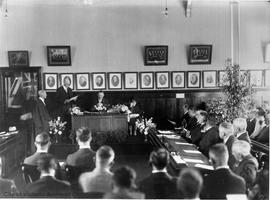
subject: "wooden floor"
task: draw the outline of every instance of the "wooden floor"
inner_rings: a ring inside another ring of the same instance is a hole
[[[116,144],[112,145],[111,145],[114,150],[116,155],[115,159],[115,163],[112,168],[112,172],[113,171],[120,166],[125,165],[127,165],[131,167],[136,171],[137,175],[137,181],[141,180],[143,178],[149,174],[151,173],[151,168],[148,163],[149,155],[152,150],[152,146],[146,142],[144,141],[144,137],[142,136],[129,136],[125,144],[117,145]],[[19,169],[15,172],[14,172],[10,178],[14,180],[17,187],[20,191],[24,189],[25,185],[23,180],[22,178],[22,174],[20,169]]]

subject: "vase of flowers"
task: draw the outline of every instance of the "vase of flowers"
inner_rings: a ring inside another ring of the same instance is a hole
[[[62,122],[60,117],[57,117],[57,118],[49,122],[50,127],[49,132],[50,135],[53,142],[55,143],[59,143],[61,139],[61,135],[62,135],[65,129],[65,126],[67,122]]]

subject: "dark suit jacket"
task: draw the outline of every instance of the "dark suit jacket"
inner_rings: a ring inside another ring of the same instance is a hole
[[[255,140],[259,142],[264,144],[269,145],[269,126],[265,126],[260,132],[254,139]]]
[[[177,198],[176,181],[176,179],[172,178],[168,173],[160,172],[156,173],[153,173],[149,176],[144,179],[139,183],[139,190],[145,194],[145,198],[149,199],[162,199]]]
[[[251,188],[253,185],[253,184],[255,181],[258,169],[258,163],[256,159],[256,158],[251,155],[249,155],[245,157],[244,158],[239,164],[238,167],[234,169],[234,172],[245,179],[247,188]]]
[[[191,117],[190,117],[188,112],[186,112],[180,119],[180,120],[179,126],[183,126],[186,127],[184,126],[188,124]]]
[[[204,133],[202,133],[202,138],[200,142],[199,143],[199,149],[202,153],[208,157],[209,148],[213,145],[222,141],[221,140],[219,137],[219,135],[217,127],[214,126],[209,129]]]
[[[195,117],[191,117],[188,123],[187,124],[186,129],[189,130],[190,130],[196,127],[197,123],[197,119]]]
[[[58,113],[62,118],[68,111],[68,110],[71,106],[71,104],[70,103],[64,104],[65,100],[69,99],[74,96],[73,95],[71,88],[67,88],[67,93],[65,90],[63,86],[59,87],[56,91],[56,98]]]
[[[77,167],[83,167],[88,168],[88,166],[90,171],[91,169],[91,171],[95,168],[95,164],[94,160],[95,152],[90,149],[86,149],[86,148],[84,149],[80,149],[77,151],[73,153],[68,155],[66,161],[67,165],[69,165]]]
[[[51,119],[51,118],[44,103],[38,98],[34,106],[33,113],[33,120],[35,128],[35,134],[37,135],[39,133],[44,132],[44,131],[48,133],[49,131],[49,122]]]
[[[40,179],[26,186],[26,194],[33,197],[43,197],[45,196],[50,198],[52,197],[56,198],[57,197],[71,197],[71,190],[70,185],[68,182],[57,180],[56,178],[49,176],[45,176]]]
[[[251,135],[253,132],[255,128],[256,123],[256,119],[255,118],[251,120],[249,119],[245,120],[247,121],[247,129],[246,129],[248,133],[248,135]]]
[[[223,168],[216,170],[204,178],[204,182],[203,187],[201,194],[202,199],[203,198],[210,199],[226,199],[226,194],[245,194],[246,191],[245,182],[243,178],[235,174],[229,169],[228,169]]]
[[[251,142],[250,138],[248,134],[248,132],[244,132],[246,133],[243,133],[239,136],[236,138],[239,140],[243,140],[248,142],[249,144]]]
[[[201,130],[203,129],[204,125],[205,124],[198,124],[197,122],[197,124],[194,128],[190,130],[190,132],[192,143],[198,146],[200,141],[202,137],[202,133]]]
[[[237,142],[237,138],[233,135],[231,135],[228,139],[225,144],[226,145],[228,150],[229,156],[228,164],[230,168],[231,169],[233,170],[234,169],[237,162],[235,158],[232,153],[232,145],[236,140]]]

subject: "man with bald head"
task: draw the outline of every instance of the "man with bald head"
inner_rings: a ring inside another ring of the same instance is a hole
[[[35,128],[35,133],[36,135],[42,132],[49,132],[49,122],[51,119],[51,118],[46,107],[46,105],[45,100],[47,96],[46,91],[42,90],[39,90],[38,93],[39,98],[37,100],[33,110],[33,120]]]

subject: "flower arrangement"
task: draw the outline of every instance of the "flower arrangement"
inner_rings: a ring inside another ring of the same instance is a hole
[[[56,139],[56,144],[58,141],[58,136],[61,136],[63,133],[65,129],[65,126],[67,122],[62,122],[60,117],[57,117],[57,119],[55,119],[49,122],[50,127],[49,132],[49,133],[51,137]]]
[[[118,105],[114,105],[106,112],[114,113],[118,113],[116,112],[121,113],[128,113],[129,111],[128,107],[126,105],[122,104],[116,104]]]
[[[137,119],[135,123],[136,126],[140,133],[143,133],[144,135],[148,135],[148,130],[151,128],[156,128],[156,124],[152,122],[153,118],[151,116],[151,118],[147,120],[146,118],[141,119]]]
[[[104,103],[96,103],[98,104],[94,105],[94,107],[97,111],[102,112],[100,111],[105,111],[108,109],[102,104]]]
[[[84,113],[82,112],[81,112],[80,108],[76,106],[72,108],[71,111],[71,115],[81,115]]]

